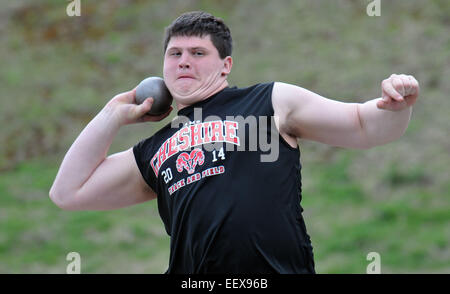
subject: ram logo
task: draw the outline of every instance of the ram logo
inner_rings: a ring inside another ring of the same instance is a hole
[[[190,154],[186,152],[181,153],[178,157],[176,161],[176,165],[177,171],[181,173],[185,167],[186,171],[187,169],[188,174],[193,174],[197,165],[203,165],[204,163],[205,158],[204,154],[202,150],[198,148],[196,148],[190,152]]]

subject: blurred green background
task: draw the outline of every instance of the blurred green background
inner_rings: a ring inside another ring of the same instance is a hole
[[[312,240],[317,273],[366,273],[368,253],[374,251],[381,255],[381,273],[450,273],[450,141],[449,137],[450,115],[450,2],[446,0],[381,0],[381,16],[370,17],[366,14],[367,0],[293,1],[231,0],[81,1],[81,16],[70,17],[65,13],[69,1],[2,1],[0,5],[0,258],[0,273],[66,273],[66,255],[73,250],[81,254],[81,273],[163,273],[168,266],[169,241],[159,217],[155,201],[115,211],[70,212],[61,210],[48,199],[48,192],[66,151],[83,128],[115,94],[131,89],[147,76],[162,75],[162,41],[164,28],[181,13],[194,10],[204,10],[223,18],[231,29],[234,41],[234,66],[229,80],[231,85],[242,87],[260,82],[281,81],[298,85],[330,98],[352,102],[362,102],[380,96],[380,82],[393,73],[413,74],[421,83],[421,97],[414,109],[410,125],[404,136],[391,144],[362,151],[337,148],[321,144],[301,141],[304,215]],[[161,122],[123,127],[114,141],[109,153],[126,149],[153,133],[170,120]]]

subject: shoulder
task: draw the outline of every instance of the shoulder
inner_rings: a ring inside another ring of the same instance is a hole
[[[274,110],[274,114],[280,118],[283,118],[287,116],[290,110],[292,110],[292,105],[294,101],[299,94],[299,87],[289,84],[281,82],[274,82],[272,90],[272,103]]]
[[[303,111],[305,107],[320,100],[325,97],[323,97],[307,89],[294,85],[286,83],[280,82],[275,82],[273,87],[272,96],[272,100],[275,112],[282,116],[288,115],[294,111]]]
[[[294,110],[299,108],[303,97],[306,93],[307,90],[297,86],[281,82],[274,82],[272,92],[272,105],[276,119],[277,123],[277,128],[280,134],[294,149],[297,145],[297,136],[294,135],[291,130],[291,125],[292,121],[288,118]]]
[[[280,104],[285,104],[291,102],[290,100],[294,99],[299,96],[301,95],[302,90],[304,90],[303,88],[290,84],[282,82],[274,82],[272,93],[272,97],[275,103]]]
[[[232,94],[243,95],[247,95],[260,96],[263,92],[267,92],[271,93],[274,83],[275,82],[264,82],[266,83],[261,83],[255,84],[248,86],[239,88],[235,86],[231,87],[226,90],[226,93]]]

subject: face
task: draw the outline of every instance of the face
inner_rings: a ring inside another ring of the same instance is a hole
[[[205,99],[219,91],[227,86],[227,76],[230,72],[232,65],[232,60],[230,56],[221,59],[217,50],[213,44],[209,35],[201,37],[189,36],[180,36],[172,37],[168,44],[164,59],[164,79],[168,88],[176,102],[179,109]]]

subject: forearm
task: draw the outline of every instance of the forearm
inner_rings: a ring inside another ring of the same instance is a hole
[[[363,104],[358,104],[359,116],[360,121],[364,136],[368,147],[371,147],[388,143],[397,139],[403,135],[407,128],[411,116],[412,110],[411,106],[399,111],[394,111],[379,109],[376,104],[380,97],[369,101]]]
[[[49,195],[58,195],[58,197],[69,197],[82,187],[96,169],[106,157],[110,146],[120,127],[120,125],[108,107],[105,107],[85,128],[71,146],[64,158],[54,182]]]

